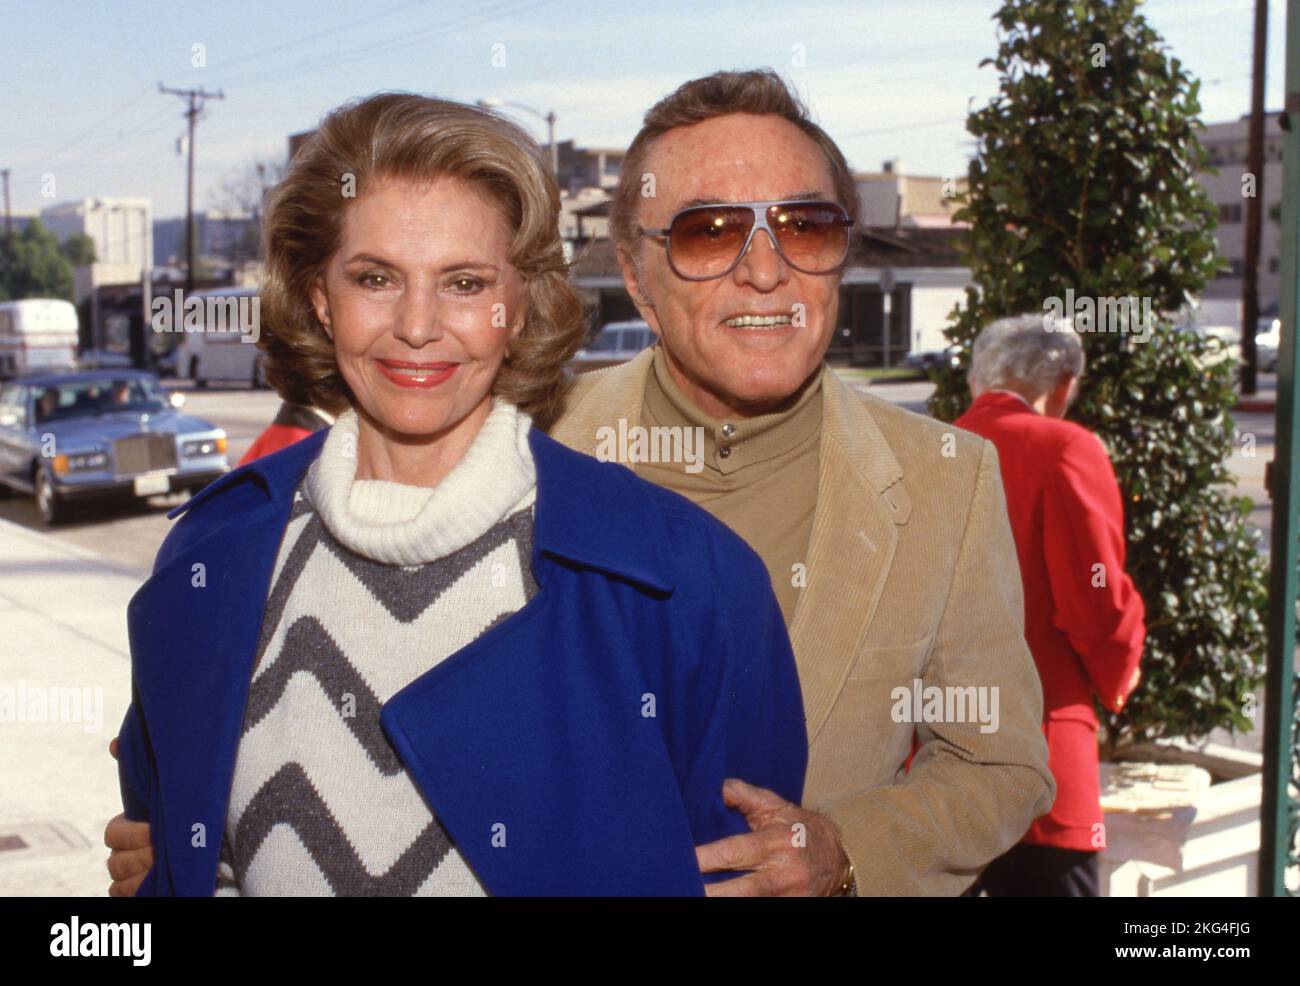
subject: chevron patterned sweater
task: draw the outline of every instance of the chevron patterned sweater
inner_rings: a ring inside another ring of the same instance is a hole
[[[379,708],[400,689],[516,611],[537,591],[530,568],[536,478],[527,436],[531,420],[514,406],[498,399],[466,454],[436,488],[356,479],[357,419],[351,410],[338,418],[297,493],[272,578],[236,762],[216,888],[218,895],[484,895],[484,890],[430,810],[381,730]]]

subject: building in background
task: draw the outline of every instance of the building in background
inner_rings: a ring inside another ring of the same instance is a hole
[[[926,176],[906,174],[902,160],[896,158],[885,161],[880,172],[855,172],[854,177],[858,187],[861,225],[873,227],[897,227],[946,228],[956,225],[951,216],[957,210],[956,197],[965,192],[967,182],[964,176]]]
[[[1207,285],[1201,303],[1200,323],[1207,325],[1229,325],[1240,328],[1243,265],[1245,253],[1245,216],[1248,186],[1244,179],[1248,169],[1249,119],[1248,114],[1235,121],[1208,124],[1199,135],[1209,154],[1210,169],[1200,172],[1199,178],[1218,211],[1218,227],[1215,233],[1220,255],[1231,266]],[[1283,175],[1282,136],[1278,113],[1265,113],[1264,118],[1264,169],[1261,183],[1256,175],[1254,192],[1261,198],[1261,232],[1258,277],[1259,310],[1262,318],[1277,316],[1280,291],[1280,264],[1282,237],[1280,214]]]
[[[571,140],[557,143],[557,180],[562,190],[574,192],[589,188],[611,190],[616,186],[622,161],[626,152],[626,148],[580,148]]]
[[[258,219],[249,212],[209,210],[194,213],[196,263],[211,267],[238,266],[258,258]],[[153,263],[155,267],[183,267],[185,256],[185,217],[159,219],[153,223]]]
[[[41,222],[63,242],[75,234],[88,235],[95,245],[96,263],[87,267],[76,268],[74,279],[74,299],[78,304],[99,286],[139,282],[145,270],[152,266],[153,248],[151,199],[132,197],[96,197],[62,203],[45,208],[40,214]]]

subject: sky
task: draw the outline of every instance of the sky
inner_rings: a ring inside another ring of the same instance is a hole
[[[978,63],[995,52],[994,0],[868,0],[806,3],[660,0],[637,4],[592,0],[221,0],[76,0],[1,0],[6,36],[0,67],[0,168],[10,168],[12,209],[22,214],[87,196],[143,196],[152,199],[155,219],[184,214],[186,160],[178,153],[185,101],[157,87],[220,89],[226,98],[207,102],[196,135],[196,209],[222,208],[231,201],[222,190],[259,161],[283,161],[289,134],[312,128],[327,111],[348,100],[382,90],[418,91],[464,101],[495,97],[556,114],[558,140],[573,139],[581,146],[627,146],[648,107],[687,79],[725,68],[772,66],[791,81],[857,170],[875,170],[896,157],[911,174],[963,175],[974,144],[964,128],[965,116],[996,92],[996,70]],[[1202,117],[1207,123],[1235,119],[1248,112],[1254,0],[1147,0],[1145,15],[1201,85]],[[1286,0],[1270,0],[1266,109],[1282,105]],[[512,112],[544,142],[545,123],[524,111]]]

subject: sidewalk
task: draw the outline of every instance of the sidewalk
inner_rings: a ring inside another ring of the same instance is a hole
[[[1239,401],[1234,410],[1240,412],[1273,414],[1275,410],[1277,379],[1275,374],[1259,373],[1257,379],[1256,394],[1248,396],[1239,394]]]
[[[109,883],[102,829],[121,808],[115,765],[107,750],[130,701],[130,669],[125,607],[142,580],[97,556],[6,521],[0,521],[0,777],[4,778],[4,798],[0,800],[0,895],[105,895]]]

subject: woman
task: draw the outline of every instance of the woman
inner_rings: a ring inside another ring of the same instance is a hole
[[[556,404],[565,364],[584,332],[558,238],[558,194],[537,147],[512,123],[474,108],[412,95],[382,94],[332,113],[268,201],[262,337],[268,379],[285,400],[337,414],[333,426],[229,474],[188,501],[129,611],[135,694],[118,739],[126,815],[151,822],[156,857],[140,894],[702,894],[693,845],[748,830],[743,817],[722,803],[723,778],[738,775],[798,801],[807,753],[801,699],[786,632],[761,561],[736,535],[682,498],[554,443],[530,424]]]

